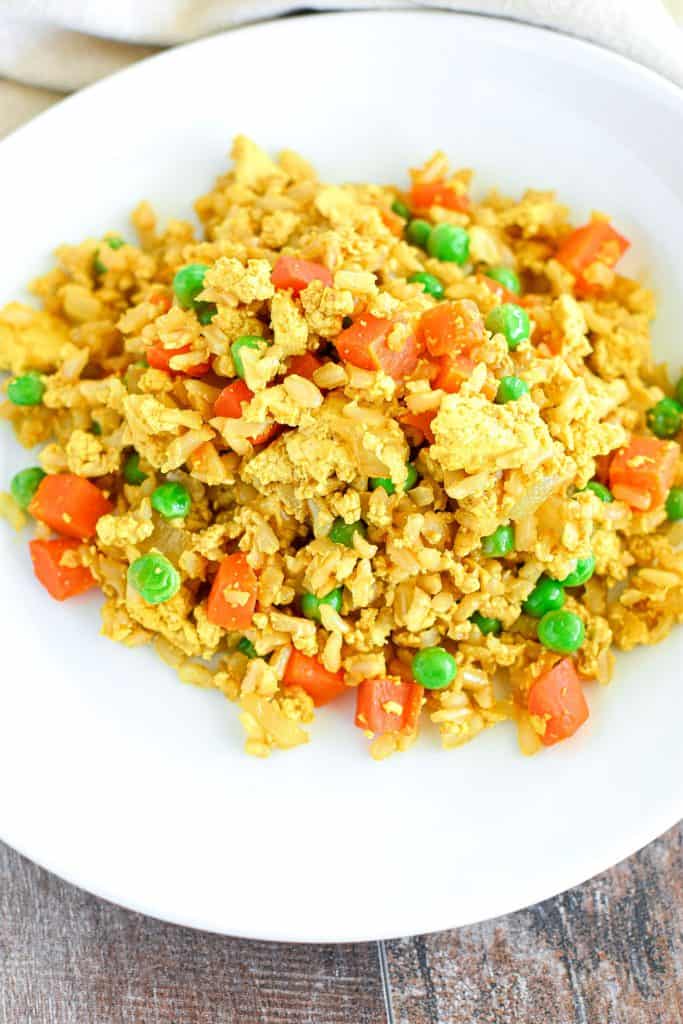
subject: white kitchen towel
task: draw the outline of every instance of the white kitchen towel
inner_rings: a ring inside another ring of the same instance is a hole
[[[254,0],[47,0],[0,0],[0,136],[61,96],[159,49],[238,25],[280,15],[304,7],[317,10],[390,7],[413,8],[421,5],[418,0]],[[530,22],[591,40],[647,65],[683,87],[683,0],[436,0],[430,6]]]

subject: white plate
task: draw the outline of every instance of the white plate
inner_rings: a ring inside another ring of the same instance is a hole
[[[620,658],[615,684],[605,692],[590,688],[591,722],[572,740],[529,761],[519,756],[512,726],[497,727],[458,752],[442,753],[434,736],[423,737],[418,749],[378,765],[369,759],[348,700],[318,716],[309,747],[262,762],[245,757],[235,708],[218,695],[179,685],[171,671],[146,650],[129,651],[98,636],[98,601],[84,598],[63,606],[51,601],[32,579],[25,541],[0,528],[0,638],[3,654],[0,712],[0,833],[6,841],[56,873],[105,898],[168,920],[231,934],[281,940],[362,940],[446,928],[509,912],[583,881],[652,839],[681,817],[683,761],[679,716],[683,634]],[[141,196],[155,201],[163,215],[189,215],[191,202],[224,168],[231,135],[243,130],[274,151],[287,145],[305,153],[330,180],[396,181],[437,146],[477,172],[477,189],[496,183],[515,193],[528,185],[557,188],[579,220],[593,208],[610,211],[633,245],[628,265],[655,285],[662,301],[655,334],[657,355],[680,363],[683,213],[683,94],[660,78],[611,54],[568,38],[504,21],[436,13],[354,13],[286,20],[216,37],[144,62],[76,96],[36,120],[0,145],[3,268],[0,300],[21,294],[25,280],[48,265],[48,251],[59,242],[127,227],[127,213]],[[0,444],[0,480],[25,462],[5,429]]]

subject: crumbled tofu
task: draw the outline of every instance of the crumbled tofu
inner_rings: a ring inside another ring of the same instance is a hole
[[[211,302],[230,307],[235,307],[241,303],[250,303],[270,299],[274,294],[274,287],[271,281],[271,266],[268,260],[260,259],[250,259],[244,265],[239,259],[228,257],[221,257],[207,270],[204,280],[204,289],[200,294],[201,300]]]
[[[308,325],[311,331],[325,338],[333,338],[340,333],[342,326],[342,321],[345,316],[350,316],[354,311],[354,301],[352,293],[346,290],[337,291],[316,280],[311,282],[301,293],[301,300]]]
[[[261,226],[261,242],[270,248],[277,249],[284,247],[300,223],[300,215],[290,210],[278,210],[264,217]]]
[[[294,355],[303,354],[307,349],[309,333],[308,326],[299,306],[287,291],[277,291],[273,297],[271,304],[271,325],[274,337],[274,344],[277,354],[283,359]]]
[[[528,190],[520,202],[512,205],[500,213],[500,222],[503,227],[516,227],[520,228],[524,237],[533,237],[539,235],[548,235],[553,238],[565,231],[567,223],[567,209],[556,201],[554,193],[534,190]]]
[[[295,427],[307,423],[314,423],[310,410],[295,400],[289,393],[286,385],[275,385],[259,392],[249,404],[245,412],[245,421],[257,424],[262,424],[272,419],[279,423]]]
[[[99,477],[116,471],[119,466],[121,455],[120,451],[114,448],[109,448],[91,433],[81,430],[74,430],[70,437],[66,446],[67,463],[69,471],[83,477]]]
[[[536,406],[528,396],[503,405],[496,405],[482,395],[469,395],[454,394],[445,396],[431,426],[435,437],[435,442],[430,451],[431,457],[446,470],[461,470],[473,474],[483,471],[492,472],[539,464],[553,455],[553,442]]]
[[[152,535],[154,528],[151,515],[151,508],[148,502],[145,507],[130,514],[120,515],[106,514],[99,519],[97,525],[97,534],[98,538],[106,548],[120,548],[137,547]]]
[[[61,348],[69,341],[70,335],[68,326],[61,320],[47,312],[38,311],[14,301],[3,308],[0,312],[0,370],[5,370],[15,374],[21,374],[29,370],[48,372],[54,371],[58,366]]]
[[[264,150],[250,139],[243,135],[239,135],[235,138],[231,151],[231,155],[234,162],[234,176],[237,183],[246,186],[253,187],[261,183],[265,180],[284,177],[284,171],[266,154]]]
[[[551,309],[552,316],[559,329],[562,339],[562,354],[565,359],[570,357],[582,359],[592,351],[592,347],[588,337],[588,328],[583,310],[578,302],[570,295],[565,294],[558,297],[553,303]]]

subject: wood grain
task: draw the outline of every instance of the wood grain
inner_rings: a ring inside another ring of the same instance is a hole
[[[384,1024],[386,1017],[376,944],[333,947],[286,946],[220,937],[166,924],[107,904],[66,884],[0,845],[0,1021],[4,1024],[220,1024],[234,1021],[243,1024],[348,1024]]]
[[[223,938],[165,924],[109,905],[67,885],[0,844],[0,1024],[385,1024],[681,1024],[683,1020],[683,829],[682,825],[633,858],[596,879],[560,897],[499,920],[430,936],[350,946],[291,946]]]
[[[608,1024],[678,1024],[683,1020],[683,825],[631,858],[595,879],[554,899],[502,919],[454,931],[389,943],[387,952],[395,1022],[401,1024]]]

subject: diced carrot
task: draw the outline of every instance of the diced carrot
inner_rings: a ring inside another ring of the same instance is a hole
[[[281,256],[275,263],[271,276],[271,281],[276,288],[283,289],[290,289],[297,294],[308,286],[312,281],[319,280],[325,285],[331,287],[333,283],[333,276],[329,269],[322,264],[297,258]]]
[[[370,346],[384,339],[394,326],[391,320],[374,317],[370,314],[365,314],[349,327],[341,331],[334,343],[341,358],[354,365],[369,370],[374,370],[378,368],[377,359],[371,351]]]
[[[390,732],[401,732],[407,734],[415,732],[423,697],[423,687],[414,682],[408,681],[397,675],[363,680],[358,687],[355,723],[361,729],[378,734]]]
[[[166,349],[160,343],[147,349],[147,360],[150,367],[172,373],[176,373],[191,377],[201,377],[209,372],[210,366],[209,362],[202,362],[181,371],[172,369],[169,361],[176,356],[188,353],[192,349],[190,344],[174,349]]]
[[[455,393],[459,391],[463,381],[470,376],[476,364],[473,358],[466,353],[457,353],[443,356],[437,360],[438,366],[438,371],[433,381],[433,386],[437,389],[441,389],[449,393]]]
[[[62,565],[61,560],[65,552],[80,548],[80,541],[67,539],[42,540],[34,539],[29,545],[35,576],[55,600],[62,601],[82,593],[95,586],[96,582],[89,569],[83,566],[74,567]]]
[[[256,575],[248,563],[246,554],[238,552],[224,557],[214,579],[207,603],[207,617],[210,622],[229,630],[241,630],[249,628],[256,605],[258,583]]]
[[[98,487],[88,480],[71,473],[50,474],[43,478],[29,506],[29,511],[34,518],[44,523],[59,534],[81,540],[88,539],[95,535],[97,522],[101,516],[111,512],[113,507]]]
[[[608,222],[601,220],[592,220],[588,224],[576,229],[562,241],[556,253],[556,259],[574,275],[578,291],[589,295],[600,289],[588,279],[585,272],[595,263],[600,263],[612,269],[630,245],[629,241],[615,231]]]
[[[433,444],[435,440],[433,432],[431,428],[431,424],[437,413],[437,409],[432,409],[417,413],[407,412],[401,415],[400,419],[402,423],[406,424],[413,427],[422,433],[424,439]]]
[[[264,431],[250,439],[253,445],[263,445],[279,435],[282,431],[282,426],[278,423],[269,424]]]
[[[545,731],[541,738],[543,743],[549,746],[573,735],[589,717],[589,710],[578,674],[571,658],[564,658],[535,681],[528,694],[528,709],[531,714],[545,721]]]
[[[381,218],[384,224],[396,237],[402,237],[406,222],[404,219],[389,209],[382,209],[380,212]]]
[[[164,313],[168,312],[172,304],[172,299],[166,292],[154,292],[148,299],[148,301],[157,307]]]
[[[665,502],[668,492],[674,481],[680,449],[677,443],[646,436],[632,436],[628,445],[617,450],[612,458],[609,469],[609,485],[614,497],[641,511],[648,511],[659,507]]]
[[[316,707],[325,705],[347,690],[342,670],[334,673],[327,670],[317,658],[304,655],[296,649],[292,649],[283,674],[283,687],[299,686],[312,698]]]
[[[537,324],[533,331],[532,338],[534,345],[538,346],[545,345],[551,354],[556,355],[560,355],[563,348],[563,335],[559,328],[553,324],[543,328]]]
[[[617,485],[613,485],[612,489],[615,497],[627,504],[632,508],[638,511],[643,512],[649,511],[651,507],[651,498],[649,494],[636,486],[625,483]]]
[[[521,300],[519,295],[507,289],[497,281],[484,274],[476,274],[477,281],[485,285],[498,299],[502,303],[511,303],[520,304]]]
[[[295,374],[312,381],[313,374],[324,364],[316,355],[309,351],[303,354],[294,356],[289,360],[288,371],[291,374]]]
[[[407,734],[412,734],[417,730],[418,722],[423,703],[424,687],[414,682],[409,684],[409,690],[404,704],[404,710],[402,727],[402,731]]]
[[[533,311],[535,307],[539,307],[546,299],[548,297],[540,293],[527,292],[526,294],[517,296],[513,301],[518,305],[522,306],[530,311]]]
[[[455,211],[466,212],[470,206],[470,199],[466,193],[459,193],[453,186],[441,181],[432,182],[414,182],[410,194],[410,204],[414,210],[426,210],[433,206],[438,206]]]
[[[221,417],[239,419],[243,414],[242,404],[250,402],[254,395],[243,380],[237,378],[228,385],[221,391],[214,404],[214,416]],[[279,425],[275,423],[269,425],[259,434],[251,438],[252,443],[256,445],[265,443],[278,433]]]
[[[410,375],[416,368],[419,356],[419,349],[415,336],[410,334],[399,351],[395,351],[388,346],[387,338],[379,340],[370,347],[376,359],[378,367],[395,380],[400,380]]]
[[[218,417],[239,418],[243,415],[242,405],[251,401],[254,395],[244,381],[237,378],[221,391],[214,403],[214,415]]]
[[[486,340],[486,334],[484,320],[476,303],[466,298],[449,302],[440,303],[424,313],[420,321],[418,329],[419,338],[431,355],[437,357],[459,352],[468,352]]]
[[[607,486],[609,482],[609,471],[612,458],[612,453],[605,455],[600,455],[595,457],[595,476],[598,481]]]
[[[615,231],[606,220],[592,220],[588,224],[576,229],[564,239],[557,250],[556,257],[573,275],[578,276],[592,263],[599,259],[612,267],[629,247],[629,241]]]
[[[342,331],[333,342],[341,358],[355,366],[370,370],[380,369],[398,381],[413,372],[417,365],[419,354],[418,344],[414,335],[409,335],[400,350],[396,351],[389,347],[388,339],[395,326],[393,321],[365,313],[360,315],[350,327]]]

